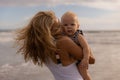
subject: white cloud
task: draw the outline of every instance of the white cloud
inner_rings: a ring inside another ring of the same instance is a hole
[[[51,0],[0,0],[0,6],[33,6],[46,5],[51,5],[51,3],[54,4],[56,4],[56,1],[54,0],[49,1]]]
[[[120,12],[114,12],[116,13],[111,13],[106,15],[98,16],[93,18],[89,17],[91,18],[87,17],[87,18],[82,17],[84,18],[80,17],[80,22],[83,29],[94,30],[95,29],[96,30],[100,30],[98,29],[102,30],[106,30],[104,29],[110,30],[117,29],[115,30],[120,29],[120,25],[119,27],[120,23]]]
[[[114,10],[119,10],[120,8],[120,0],[111,1],[113,0],[110,1],[106,0],[107,1],[103,0],[98,0],[94,2],[84,2],[80,4],[86,6],[90,7],[103,9]]]
[[[44,5],[48,6],[63,5],[80,5],[96,8],[106,9],[113,10],[119,10],[120,8],[120,0],[72,0],[66,1],[68,0],[64,1],[66,0],[0,0],[0,6],[37,6]]]

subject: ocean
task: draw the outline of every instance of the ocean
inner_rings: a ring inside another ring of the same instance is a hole
[[[96,63],[93,65],[89,65],[89,69],[88,69],[90,74],[92,78],[92,80],[119,80],[120,78],[120,42],[120,31],[84,31],[84,35],[90,46],[96,59]],[[14,33],[10,31],[5,32],[1,31],[3,32],[0,32],[0,80],[54,80],[53,76],[52,75],[48,69],[45,65],[42,67],[35,65],[31,62],[29,62],[25,63],[25,62],[22,55],[20,54],[16,54],[17,47],[16,49],[14,46],[14,42],[15,34],[12,34]]]

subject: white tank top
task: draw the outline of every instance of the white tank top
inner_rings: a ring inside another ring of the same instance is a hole
[[[56,80],[83,80],[79,72],[78,71],[76,64],[76,62],[73,63],[67,66],[62,66],[62,64],[56,64],[50,59],[48,63],[46,63],[46,65],[52,73],[55,79]]]

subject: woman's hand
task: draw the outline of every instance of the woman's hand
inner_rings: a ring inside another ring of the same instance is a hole
[[[79,65],[81,68],[85,68],[88,69],[89,61],[90,60],[86,59],[83,58],[80,63]]]

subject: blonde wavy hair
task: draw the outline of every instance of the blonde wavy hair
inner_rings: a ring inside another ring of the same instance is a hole
[[[59,28],[56,28],[56,30],[54,32],[50,30],[53,28],[56,21],[56,17],[54,13],[51,11],[41,11],[37,13],[31,20],[27,26],[22,29],[18,31],[17,30],[17,35],[16,40],[17,46],[19,43],[19,48],[17,52],[20,53],[22,53],[24,57],[25,61],[32,60],[34,63],[35,64],[41,65],[46,62],[50,58],[55,62],[56,62],[55,53],[56,49],[57,49],[55,44],[54,37],[57,33]]]

